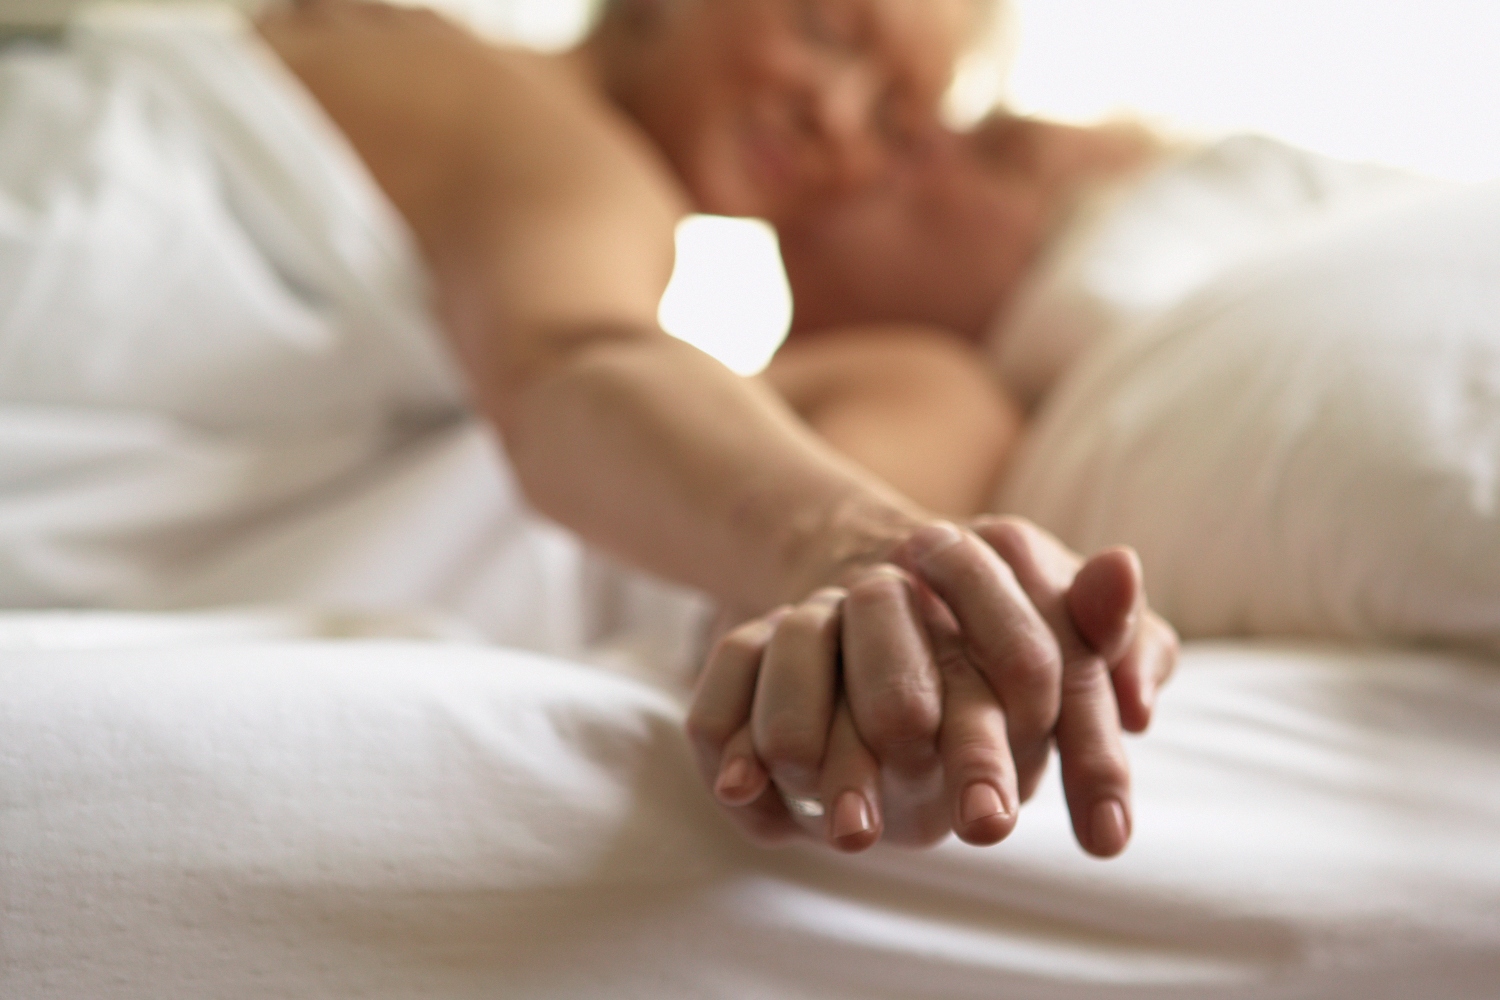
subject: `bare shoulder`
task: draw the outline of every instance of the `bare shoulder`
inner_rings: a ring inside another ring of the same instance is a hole
[[[443,269],[445,252],[460,246],[471,258],[492,235],[515,229],[511,223],[544,207],[559,218],[589,215],[603,240],[627,233],[637,249],[662,242],[663,266],[669,275],[673,226],[686,210],[685,197],[653,147],[560,59],[493,46],[433,12],[345,0],[319,0],[264,16],[259,31],[344,132],[380,184],[412,226],[436,268]]]

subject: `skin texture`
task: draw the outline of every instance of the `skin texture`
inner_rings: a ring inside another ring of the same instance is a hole
[[[1018,436],[1022,420],[1019,409],[1002,392],[972,346],[939,329],[895,326],[848,328],[791,343],[776,356],[763,377],[823,439],[929,510],[960,520],[976,516],[987,507],[998,480],[1002,462]]]
[[[912,107],[931,117],[942,80],[909,86],[919,65],[952,63],[947,37],[869,31],[827,63],[839,72],[747,75],[729,49],[784,54],[806,44],[801,0],[728,0],[630,4],[587,46],[558,59],[494,49],[430,13],[322,0],[262,20],[261,34],[344,133],[411,228],[433,277],[436,308],[479,410],[494,423],[530,502],[545,514],[626,561],[709,592],[739,622],[820,593],[842,612],[844,589],[890,558],[915,558],[924,540],[951,531],[928,511],[816,436],[764,381],[743,379],[657,328],[656,309],[672,268],[675,225],[688,209],[774,212],[827,195],[848,181],[837,165],[890,146],[874,109]],[[829,618],[812,605],[786,615],[787,635],[770,638],[777,682],[754,694],[754,720],[778,767],[797,757],[803,786],[888,758],[869,752],[853,698],[829,694]],[[1057,718],[1064,666],[1048,624],[993,547],[972,537],[917,576],[952,609],[953,641],[991,652],[1020,650],[1021,660],[984,666],[1027,676],[1041,705],[1000,707],[987,687],[990,716],[1024,714],[1032,736]],[[840,616],[839,633],[860,669],[922,688],[936,669],[926,646],[926,612],[914,605],[878,621]],[[794,170],[743,168],[735,132],[746,105],[845,107],[845,92],[883,96],[847,100],[864,126],[846,128],[820,112],[799,119]],[[870,25],[945,6],[932,0],[808,0],[822,16],[853,9]],[[662,102],[659,63],[684,59],[697,44],[720,46],[722,58],[672,68],[673,88],[717,96],[696,111]],[[942,711],[916,718],[919,739],[938,747]],[[924,813],[894,804],[896,826],[924,827]],[[986,749],[992,767],[1003,768],[1011,748],[997,736]],[[922,758],[929,784],[940,749]],[[1113,710],[1093,721],[1119,730]],[[834,717],[848,701],[848,719],[834,729]]]
[[[649,134],[702,209],[720,214],[757,216],[775,221],[790,218],[820,198],[851,191],[872,178],[891,144],[899,146],[925,127],[950,77],[952,62],[974,15],[971,2],[869,2],[850,0],[720,0],[712,4],[662,0],[618,0],[585,53],[607,68],[602,82],[611,99]]]
[[[876,184],[822,202],[780,227],[782,250],[796,302],[796,334],[860,325],[899,323],[937,326],[978,342],[1003,312],[1072,207],[1091,190],[1137,173],[1157,160],[1163,149],[1160,141],[1135,125],[1113,125],[1079,128],[1000,112],[963,134],[935,132],[901,156]]]
[[[1035,791],[1055,740],[1077,841],[1090,853],[1107,858],[1125,849],[1132,825],[1128,769],[1119,730],[1145,731],[1158,691],[1176,667],[1177,637],[1144,603],[1139,563],[1129,550],[1110,549],[1085,563],[1024,520],[982,517],[966,532],[928,528],[896,556],[902,567],[876,567],[844,589],[831,589],[732,631],[719,642],[700,678],[687,724],[701,772],[730,816],[753,839],[770,845],[801,834],[818,837],[839,851],[863,851],[881,839],[910,846],[930,845],[951,831],[970,844],[991,845],[1007,837],[1017,823],[1019,806]],[[960,624],[985,601],[1005,605],[1004,592],[1023,590],[1040,623],[1018,619],[981,637]],[[821,818],[793,815],[783,795],[815,796],[829,808]],[[902,608],[909,608],[929,625],[926,630],[901,630]],[[834,691],[841,656],[847,697],[840,702]],[[800,687],[799,697],[777,697],[777,688]],[[867,656],[872,638],[882,654]]]

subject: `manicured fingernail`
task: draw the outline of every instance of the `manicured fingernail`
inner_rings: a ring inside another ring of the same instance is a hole
[[[745,791],[751,776],[750,763],[744,757],[736,757],[726,763],[722,769],[715,785],[715,794],[723,800],[738,799]]]
[[[837,801],[831,820],[831,833],[833,838],[839,840],[865,833],[875,828],[872,811],[865,796],[858,792],[850,790],[842,794]]]
[[[994,786],[986,782],[975,782],[965,790],[961,804],[961,816],[963,824],[967,826],[993,817],[1007,815],[1009,811],[1006,807],[1003,797]]]
[[[934,522],[918,530],[907,543],[907,550],[913,560],[919,565],[925,566],[933,557],[961,541],[963,537],[962,531],[954,524],[947,522]]]
[[[1122,803],[1117,798],[1107,798],[1096,803],[1091,816],[1090,836],[1094,851],[1097,855],[1110,856],[1117,854],[1124,849],[1129,839],[1130,833],[1127,817]]]

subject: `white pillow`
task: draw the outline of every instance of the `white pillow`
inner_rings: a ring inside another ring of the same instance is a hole
[[[1473,642],[1500,648],[1500,183],[1411,198],[1380,212],[1329,225],[1229,271],[1175,310],[1098,346],[1066,377],[1042,409],[997,497],[997,508],[1031,517],[1082,551],[1124,542],[1140,549],[1154,603],[1188,636],[1267,633]]]

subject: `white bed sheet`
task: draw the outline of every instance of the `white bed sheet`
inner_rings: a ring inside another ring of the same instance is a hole
[[[309,342],[314,372],[334,372],[342,349],[400,375],[432,344],[396,330],[372,343],[359,317],[405,315],[355,292],[418,288],[387,280],[393,246],[374,238],[350,258],[319,253],[302,274],[349,298],[314,337],[247,339],[262,376],[210,358],[229,381],[142,377],[129,365],[91,369],[119,398],[61,380],[49,396],[18,366],[0,415],[0,597],[6,605],[167,609],[276,601],[333,612],[10,616],[0,629],[0,997],[844,997],[1485,997],[1500,992],[1500,782],[1495,781],[1500,669],[1436,655],[1244,647],[1194,647],[1152,738],[1137,744],[1138,837],[1127,858],[1104,866],[1073,846],[1057,789],[1049,785],[1005,848],[842,858],[807,849],[765,853],[745,846],[717,815],[688,767],[671,679],[691,664],[701,601],[615,570],[528,510],[487,433],[435,405],[448,420],[389,426],[386,398],[351,402],[318,434],[285,432],[277,372]],[[220,190],[192,136],[198,128],[297,159],[319,145],[246,128],[308,119],[252,114],[278,104],[273,86],[254,107],[230,115],[216,98],[180,121],[153,105],[96,94],[136,149],[180,163],[194,185],[162,187],[161,204],[189,208],[182,191]],[[169,67],[268,83],[227,25],[98,24]],[[17,324],[37,371],[96,333],[74,279],[90,258],[61,254],[50,324]],[[561,659],[425,640],[433,622]],[[32,243],[51,205],[10,215],[18,262],[37,260]],[[162,80],[108,45],[95,51],[151,97]],[[356,193],[333,163],[273,173]],[[584,659],[636,666],[662,687],[578,665]],[[378,221],[378,206],[351,204],[340,218],[353,233]],[[63,129],[47,103],[70,91],[37,84],[39,122]],[[190,355],[121,349],[151,372]],[[394,387],[400,413],[447,397]],[[296,226],[261,241],[299,261]],[[244,233],[208,228],[205,246],[238,245]],[[33,132],[17,128],[12,150],[34,152]],[[229,188],[256,205],[265,183]],[[319,406],[340,401],[308,390],[295,398]]]
[[[1058,787],[1046,784],[1009,843],[984,852],[952,843],[926,854],[879,851],[853,860],[808,848],[764,852],[743,844],[710,805],[689,765],[675,698],[626,677],[476,645],[382,639],[316,641],[325,619],[256,617],[90,619],[10,617],[0,674],[0,995],[19,998],[230,997],[834,997],[1489,998],[1500,988],[1500,665],[1448,656],[1315,647],[1191,646],[1151,737],[1132,744],[1138,794],[1136,839],[1123,859],[1101,864],[1072,845]],[[381,631],[375,619],[340,632]]]

